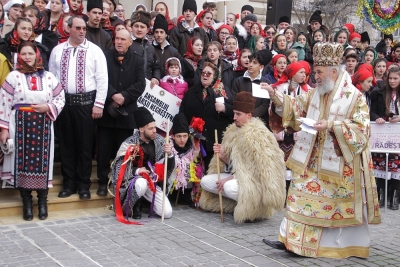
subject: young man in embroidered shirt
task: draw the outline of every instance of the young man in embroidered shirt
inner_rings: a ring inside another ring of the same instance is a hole
[[[351,77],[340,65],[343,48],[339,43],[317,43],[313,48],[315,78],[317,82],[317,88],[295,97],[285,95],[266,84],[261,84],[262,88],[268,90],[271,98],[276,107],[275,112],[282,117],[282,127],[300,131],[299,137],[286,164],[294,173],[288,192],[286,213],[279,230],[279,241],[262,240],[268,245],[274,248],[291,252],[302,256],[313,257],[346,258],[352,256],[365,258],[369,257],[370,239],[367,223],[376,224],[381,222],[375,179],[373,175],[373,166],[369,149],[370,125],[369,110],[365,99],[360,91],[352,85]],[[316,121],[313,128],[318,132],[314,135],[301,130],[298,120],[301,116]]]
[[[206,55],[206,48],[209,41],[207,34],[195,21],[195,17],[197,14],[197,5],[195,0],[185,0],[183,4],[182,11],[182,15],[184,15],[184,18],[181,23],[171,30],[170,37],[170,41],[172,46],[176,48],[181,55],[183,57],[187,50],[187,45],[189,40],[194,36],[198,36],[202,40],[203,44],[203,54]]]

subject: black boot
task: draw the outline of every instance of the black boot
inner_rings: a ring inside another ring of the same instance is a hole
[[[48,189],[40,189],[42,190],[37,190],[38,204],[38,216],[40,220],[44,220],[47,219],[48,215],[47,201]]]
[[[390,208],[392,210],[399,210],[399,190],[394,190],[392,199],[391,200],[392,204]]]
[[[20,189],[20,194],[22,199],[23,207],[23,219],[27,221],[31,221],[33,218],[32,205],[33,207],[32,200],[31,190]]]
[[[133,205],[132,218],[135,219],[141,219],[142,215],[142,205],[141,205],[142,200],[140,197],[136,202],[134,206]]]

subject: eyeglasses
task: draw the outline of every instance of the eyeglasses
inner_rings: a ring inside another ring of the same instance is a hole
[[[124,12],[126,10],[123,9],[119,9],[121,10],[116,10],[114,11],[119,13],[120,12]]]
[[[201,75],[207,77],[209,77],[213,74],[210,72],[203,72],[205,71],[201,72]]]
[[[85,27],[76,26],[75,28],[77,31],[81,31],[81,30],[85,31],[88,29]]]
[[[275,32],[268,31],[265,33],[272,35],[276,34],[275,33]]]
[[[220,32],[221,35],[229,35],[229,32]]]

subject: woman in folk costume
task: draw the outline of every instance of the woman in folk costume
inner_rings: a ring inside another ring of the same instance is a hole
[[[371,91],[371,109],[370,111],[371,121],[381,124],[386,122],[397,123],[400,121],[399,111],[400,101],[400,67],[392,67],[388,72],[388,76],[386,81],[386,85],[378,90]],[[388,185],[389,208],[393,210],[399,210],[400,186],[400,154],[389,154],[389,160],[388,165],[389,177],[386,177],[386,157],[385,153],[372,153],[378,190],[378,196],[380,196],[380,206],[383,207],[384,203],[385,178],[390,179]]]
[[[284,177],[285,173],[284,156],[271,132],[260,119],[252,116],[255,106],[255,99],[250,92],[241,91],[236,95],[233,106],[235,122],[227,127],[223,137],[222,143],[213,145],[214,156],[211,161],[207,175],[201,179],[202,193],[200,199],[200,207],[204,210],[218,212],[220,208],[218,195],[219,189],[224,197],[222,203],[224,213],[233,213],[235,222],[239,223],[246,222],[253,222],[260,219],[268,219],[276,212],[283,208],[285,197],[285,187]],[[221,167],[220,179],[218,182],[217,161]]]
[[[381,220],[369,143],[370,133],[370,120],[368,107],[363,96],[352,84],[351,77],[340,65],[343,49],[342,45],[335,43],[317,43],[313,49],[315,78],[318,82],[317,88],[295,97],[285,95],[266,84],[262,84],[261,88],[266,89],[276,107],[275,112],[282,116],[282,127],[290,127],[301,132],[285,165],[292,170],[293,175],[288,192],[286,212],[279,229],[279,241],[263,240],[267,245],[280,250],[290,251],[301,256],[312,257],[345,258],[353,256],[365,258],[369,257],[371,243],[368,224],[379,224]],[[309,133],[301,128],[300,117],[305,117],[317,133]]]
[[[232,35],[226,37],[224,42],[223,47],[222,59],[226,61],[231,64],[231,65],[234,70],[237,66],[237,62],[240,54],[239,49],[238,42],[237,38]]]
[[[278,82],[281,77],[287,66],[287,59],[285,55],[281,54],[276,54],[278,55],[273,56],[269,69],[266,75],[264,76],[269,80],[270,80],[272,84]]]
[[[283,94],[295,97],[299,95],[307,93],[308,91],[312,89],[307,83],[307,71],[310,67],[306,61],[301,61],[292,63],[286,68],[278,82],[277,82],[271,86]],[[286,128],[282,128],[282,123],[281,125],[282,118],[274,112],[276,106],[272,103],[269,117],[270,127],[278,142],[280,148],[284,153],[286,162],[292,150],[295,143],[298,139],[299,133],[294,131],[291,127]],[[290,182],[292,178],[292,171],[287,168],[286,175],[286,195],[289,188]]]
[[[43,220],[47,218],[47,201],[48,187],[52,186],[53,171],[54,137],[53,123],[64,107],[64,93],[58,81],[53,74],[44,70],[38,49],[32,42],[26,41],[20,43],[18,47],[18,59],[17,68],[8,75],[1,89],[1,93],[4,97],[0,99],[0,110],[1,144],[6,144],[7,140],[13,140],[15,147],[14,151],[9,151],[5,156],[2,175],[3,185],[11,186],[20,190],[23,204],[23,219],[28,221],[33,219],[32,208],[32,190],[36,190],[38,195],[39,219]]]
[[[203,176],[204,171],[200,143],[201,139],[203,139],[202,134],[205,122],[200,118],[192,118],[191,124],[189,125],[184,114],[179,113],[174,117],[172,130],[173,134],[170,141],[172,148],[172,152],[175,157],[175,168],[168,180],[169,187],[167,191],[171,193],[171,196],[176,195],[175,197],[179,204],[193,205],[197,208],[199,207],[199,203],[198,203],[201,193],[200,181]]]

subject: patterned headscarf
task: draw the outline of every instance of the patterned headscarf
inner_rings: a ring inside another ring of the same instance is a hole
[[[10,40],[9,40],[11,51],[15,52],[16,50],[17,52],[17,48],[21,41],[22,41],[17,31],[17,24],[15,24],[14,28],[11,33],[10,36]],[[32,34],[28,41],[34,42],[35,38],[35,36],[32,32]],[[30,19],[20,18],[18,19],[21,20],[31,23]]]
[[[33,28],[33,30],[35,34],[39,35],[46,29],[46,25],[44,16],[43,15],[40,11],[36,6],[30,6],[27,8],[31,9],[35,9],[35,10],[37,14],[36,18],[36,22]]]
[[[69,16],[71,14],[62,14],[58,22],[58,24],[56,33],[59,39],[59,43],[63,43],[67,41],[69,37],[69,33],[66,32],[63,26],[63,21],[65,16]]]
[[[83,15],[84,6],[83,5],[83,0],[82,0],[81,4],[77,10],[76,11],[72,10],[70,2],[70,0],[67,0],[67,1],[69,8],[69,14],[73,15],[77,15],[79,16]]]
[[[199,39],[200,41],[200,38],[196,36],[195,36],[190,39],[187,45],[187,50],[185,54],[184,53],[184,58],[186,58],[191,59],[196,66],[197,66],[197,63],[202,59],[202,55],[195,55],[193,49],[193,45],[195,41]]]
[[[17,63],[16,65],[16,69],[20,72],[25,74],[29,74],[37,72],[44,69],[43,67],[43,63],[42,58],[40,52],[36,46],[35,44],[36,58],[35,63],[32,67],[28,64],[21,58],[20,53],[18,53]],[[26,46],[28,45],[26,45],[23,46],[18,48],[21,49]]]
[[[223,46],[223,51],[222,58],[229,61],[234,61],[232,60],[238,59],[239,53],[240,53],[239,48],[238,41],[236,37],[232,35],[230,35],[225,38]],[[235,39],[236,41],[236,49],[234,52],[230,52],[227,50],[227,46],[226,43],[228,39]]]

